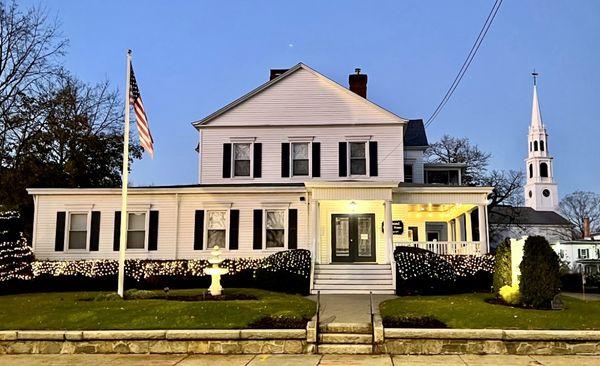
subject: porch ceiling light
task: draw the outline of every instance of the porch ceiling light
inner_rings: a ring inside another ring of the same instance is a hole
[[[357,205],[358,204],[354,201],[351,201],[349,205],[350,207],[351,212],[354,213],[355,213]]]

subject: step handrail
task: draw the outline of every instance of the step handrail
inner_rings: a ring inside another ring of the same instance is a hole
[[[315,335],[316,333],[315,348],[315,353],[318,353],[319,340],[320,324],[320,290],[318,290],[317,293],[316,315],[316,330]]]

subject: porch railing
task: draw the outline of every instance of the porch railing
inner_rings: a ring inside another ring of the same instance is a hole
[[[480,255],[482,254],[480,242],[459,241],[431,241],[427,242],[397,242],[393,244],[396,246],[415,247],[431,251],[437,254],[444,255]]]

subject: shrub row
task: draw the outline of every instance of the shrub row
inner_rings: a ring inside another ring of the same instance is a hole
[[[224,287],[249,287],[291,293],[308,294],[310,274],[310,251],[301,249],[295,249],[276,253],[265,258],[249,259],[245,258],[224,260],[221,266],[228,268],[229,272],[221,278]],[[117,260],[77,260],[75,261],[36,261],[31,264],[32,274],[29,279],[0,282],[5,291],[16,292],[29,291],[115,290],[116,286],[118,266]],[[210,283],[210,276],[205,275],[203,271],[210,265],[207,260],[150,260],[128,259],[125,265],[126,287],[142,289],[175,288],[195,288],[208,287]]]
[[[492,284],[492,274],[494,266],[494,257],[490,255],[476,256],[454,255],[439,255],[423,249],[412,247],[396,247],[394,254],[396,265],[396,294],[401,295],[424,294],[445,294],[480,291],[489,291]]]

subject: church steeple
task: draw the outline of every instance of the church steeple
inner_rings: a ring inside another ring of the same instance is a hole
[[[528,158],[526,159],[527,177],[527,182],[525,186],[525,202],[527,206],[540,211],[558,211],[558,199],[557,186],[553,178],[553,159],[548,152],[548,136],[545,126],[542,121],[537,90],[537,81],[538,73],[532,72],[533,80],[533,92],[532,111],[528,142],[529,146]]]

